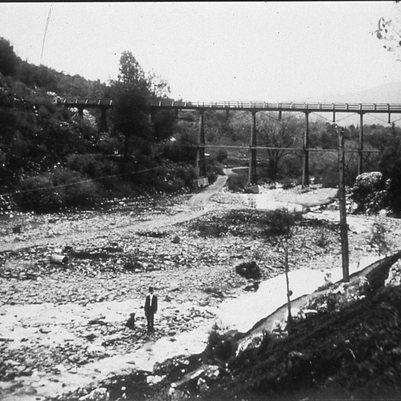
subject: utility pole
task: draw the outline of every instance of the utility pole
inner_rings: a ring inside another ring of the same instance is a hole
[[[338,151],[338,159],[339,181],[339,188],[338,192],[339,200],[340,222],[340,235],[341,241],[342,263],[343,281],[349,282],[349,258],[348,235],[348,227],[346,219],[346,201],[345,194],[344,171],[345,160],[344,141],[344,128],[336,126],[338,133],[339,144]]]
[[[284,261],[285,273],[286,280],[287,298],[288,315],[287,322],[287,328],[291,328],[292,323],[291,306],[291,300],[290,298],[292,294],[292,291],[290,290],[289,281],[289,277],[288,252],[288,243],[286,243],[284,247],[285,257]]]

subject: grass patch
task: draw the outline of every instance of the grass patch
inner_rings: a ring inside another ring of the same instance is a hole
[[[292,227],[302,220],[302,213],[290,213],[284,210],[267,211],[249,210],[231,210],[222,215],[207,215],[191,223],[190,228],[198,232],[199,236],[204,237],[213,237],[217,238],[228,234],[236,236],[246,236],[269,237],[283,235],[288,235]]]

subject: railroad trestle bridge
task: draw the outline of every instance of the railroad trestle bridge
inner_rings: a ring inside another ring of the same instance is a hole
[[[387,114],[390,125],[392,114],[401,114],[401,104],[379,103],[287,103],[251,102],[196,102],[174,101],[164,99],[151,102],[145,107],[150,114],[156,110],[174,110],[177,119],[179,110],[197,110],[199,114],[199,128],[196,161],[196,170],[199,179],[206,176],[205,148],[227,148],[248,149],[250,154],[249,165],[249,183],[256,183],[257,178],[256,169],[257,149],[273,150],[277,149],[302,152],[303,157],[302,170],[302,185],[309,186],[309,152],[316,151],[331,152],[338,149],[309,148],[309,114],[314,113],[332,113],[332,123],[336,123],[336,113],[347,113],[358,114],[360,119],[358,142],[358,149],[346,151],[358,153],[358,174],[363,173],[363,154],[378,151],[364,148],[363,118],[365,114]],[[305,117],[305,127],[302,147],[285,148],[260,146],[257,145],[256,113],[265,111],[278,112],[278,120],[282,119],[282,112],[292,112],[303,113]],[[227,114],[231,111],[249,111],[252,115],[252,124],[250,132],[250,146],[242,146],[211,145],[205,143],[205,112],[226,110]],[[59,100],[57,104],[70,108],[78,108],[78,114],[83,117],[83,109],[98,109],[101,113],[99,125],[99,131],[107,131],[107,123],[106,112],[114,106],[111,100],[82,100]]]

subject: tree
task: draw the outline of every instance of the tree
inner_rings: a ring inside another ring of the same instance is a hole
[[[292,116],[283,117],[281,121],[278,121],[277,119],[266,113],[259,113],[257,127],[259,134],[262,138],[263,146],[269,147],[286,148],[300,146],[302,139],[302,126],[300,121],[296,117]],[[268,161],[268,170],[269,178],[276,179],[280,163],[284,157],[290,152],[284,149],[267,149]]]
[[[0,37],[0,73],[4,75],[13,75],[17,67],[18,63],[18,58],[14,52],[13,47],[10,42],[2,37]]]
[[[124,157],[128,157],[133,148],[134,143],[137,150],[143,152],[150,149],[153,143],[164,139],[171,136],[171,130],[173,122],[171,117],[171,113],[161,112],[156,113],[150,117],[149,103],[152,98],[166,97],[169,89],[167,84],[163,81],[157,82],[154,74],[147,76],[135,57],[128,50],[121,54],[119,73],[117,81],[112,81],[110,89],[114,104],[112,115],[115,130],[124,135]]]
[[[401,22],[400,18],[396,16],[394,19],[386,19],[382,17],[378,20],[378,24],[377,29],[373,32],[379,40],[383,42],[383,47],[390,52],[401,53]],[[401,14],[400,8],[397,3],[397,12]],[[397,59],[400,61],[401,59]],[[398,1],[395,2],[398,3]]]

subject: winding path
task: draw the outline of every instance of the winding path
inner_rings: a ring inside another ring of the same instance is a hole
[[[210,197],[222,190],[227,180],[228,176],[218,176],[216,181],[201,192],[192,196],[187,205],[189,210],[180,212],[172,216],[164,215],[152,220],[140,222],[128,222],[125,224],[115,225],[107,228],[107,235],[118,233],[122,235],[158,229],[159,228],[185,222],[199,217],[213,209],[213,205],[209,201]],[[69,243],[81,243],[90,239],[94,239],[104,237],[104,227],[92,229],[87,227],[84,232],[79,232],[73,231],[66,234],[54,237],[49,237],[31,238],[25,241],[15,242],[15,237],[10,237],[5,241],[0,241],[0,252],[15,251],[33,247]]]

